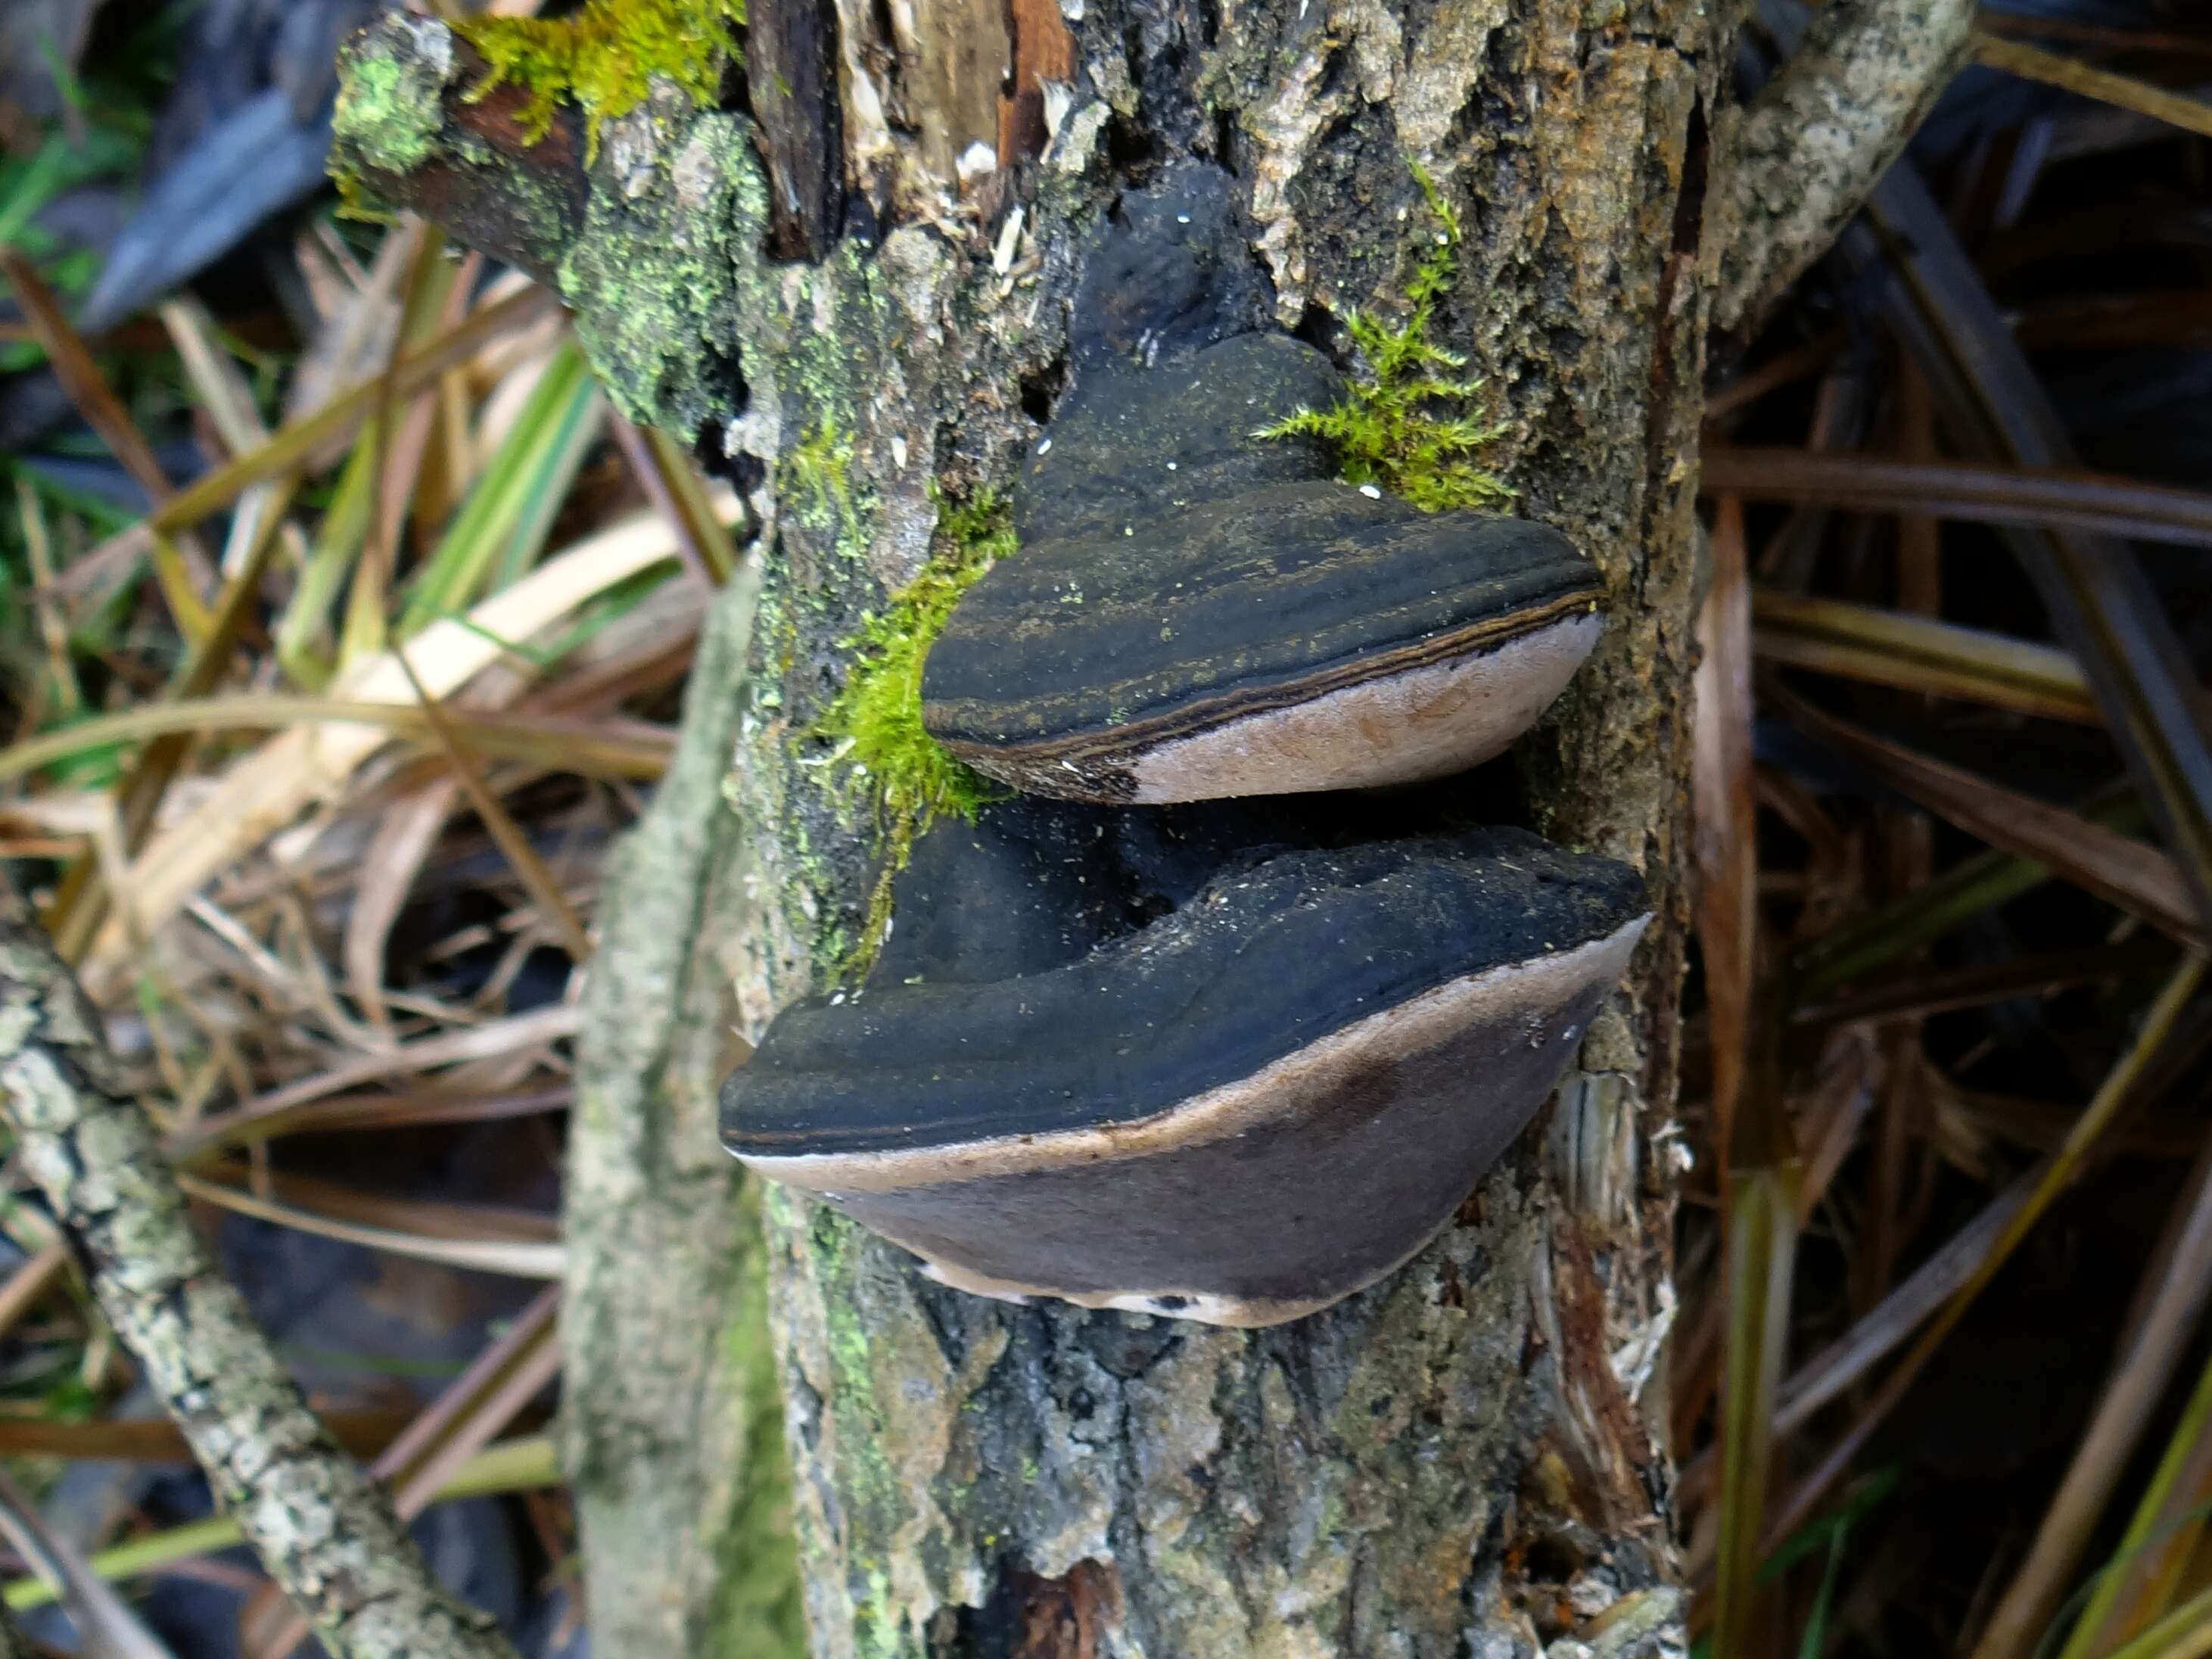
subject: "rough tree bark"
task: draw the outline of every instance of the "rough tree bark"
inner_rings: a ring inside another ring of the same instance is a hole
[[[1434,231],[1415,174],[1425,168],[1466,226],[1442,340],[1468,354],[1508,430],[1494,459],[1530,514],[1562,526],[1601,563],[1607,589],[1606,643],[1517,756],[1532,823],[1644,870],[1658,913],[1628,983],[1592,1029],[1546,1121],[1412,1266],[1326,1315],[1260,1334],[974,1299],[926,1283],[901,1254],[798,1200],[769,1192],[766,1267],[813,1652],[823,1656],[1413,1659],[1679,1650],[1658,1366],[1670,1317],[1668,1115],[1674,1092],[1697,418],[1716,252],[1705,226],[1708,153],[1735,9],[1707,0],[760,0],[746,74],[770,133],[667,95],[609,125],[592,156],[568,117],[543,145],[520,143],[506,93],[470,103],[471,55],[437,23],[396,21],[356,46],[338,122],[343,160],[373,192],[414,204],[559,285],[602,372],[632,413],[689,433],[747,489],[761,587],[724,596],[696,672],[678,768],[611,884],[573,1154],[568,1401],[597,1639],[606,1654],[767,1654],[793,1641],[760,1583],[776,1486],[757,1455],[768,1409],[747,1326],[750,1196],[712,1145],[711,1087],[731,1024],[750,1038],[849,945],[867,885],[871,826],[842,811],[807,731],[842,677],[855,623],[927,556],[939,489],[1003,483],[1062,387],[1066,312],[1085,238],[1120,192],[1191,156],[1236,176],[1280,323],[1343,356],[1352,307],[1390,308]],[[1738,199],[1771,201],[1793,159],[1771,146]],[[1747,289],[1801,247],[1735,251]]]

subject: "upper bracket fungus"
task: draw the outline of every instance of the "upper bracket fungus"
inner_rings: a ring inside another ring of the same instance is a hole
[[[1377,488],[1338,483],[1328,449],[1285,423],[1343,398],[1344,382],[1319,351],[1285,335],[1249,331],[1200,265],[1181,214],[1178,240],[1139,240],[1148,226],[1121,233],[1142,250],[1093,265],[1147,283],[1136,295],[1085,292],[1076,313],[1078,383],[1021,471],[1013,503],[1021,556],[1001,562],[967,592],[929,652],[922,681],[924,724],[932,735],[975,769],[1031,793],[1104,803],[1158,803],[1396,784],[1460,771],[1504,750],[1555,700],[1601,632],[1595,566],[1549,526],[1462,509],[1427,514]]]

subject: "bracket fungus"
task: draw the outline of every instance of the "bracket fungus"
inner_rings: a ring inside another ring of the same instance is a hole
[[[922,684],[924,726],[947,750],[981,772],[1027,792],[1106,804],[1176,802],[1403,783],[1462,771],[1500,752],[1555,700],[1601,633],[1596,567],[1554,528],[1469,510],[1434,513],[1331,478],[1331,457],[1310,437],[1268,435],[1291,416],[1339,401],[1345,384],[1321,352],[1285,334],[1250,331],[1164,349],[1155,325],[1134,360],[1103,350],[1078,354],[1079,380],[1023,467],[1013,499],[1020,556],[1001,562],[966,592],[927,654]]]
[[[1462,511],[1433,514],[1329,479],[1329,456],[1309,437],[1259,434],[1344,390],[1321,353],[1261,325],[1267,306],[1223,173],[1189,167],[1129,197],[1086,262],[1069,338],[1077,383],[1021,473],[1014,507],[1021,549],[966,590],[922,666],[923,724],[956,755],[1026,793],[924,835],[892,890],[894,928],[863,986],[787,1006],[723,1091],[724,1142],[757,1172],[807,1191],[921,1256],[933,1277],[960,1289],[1257,1327],[1308,1315],[1375,1282],[1426,1243],[1547,1098],[1649,921],[1641,878],[1624,866],[1498,827],[1372,839],[1372,804],[1338,791],[1445,775],[1501,750],[1558,696],[1600,632],[1595,567],[1548,527]]]
[[[1647,922],[1640,878],[1611,860],[1566,852],[1520,830],[1487,829],[1403,841],[1231,851],[1243,823],[1014,801],[926,836],[897,888],[898,929],[860,993],[810,999],[784,1010],[722,1096],[725,1143],[758,1173],[805,1190],[921,1256],[933,1278],[969,1291],[1257,1327],[1305,1316],[1376,1281],[1422,1247],[1545,1101]]]

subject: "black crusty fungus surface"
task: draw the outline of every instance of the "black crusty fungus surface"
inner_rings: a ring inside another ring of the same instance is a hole
[[[1119,813],[1020,801],[987,810],[979,825],[943,824],[927,836],[897,890],[894,937],[865,987],[787,1008],[724,1091],[724,1137],[734,1152],[757,1156],[917,1149],[1145,1120],[1255,1073],[1346,1026],[1468,975],[1538,960],[1612,935],[1644,911],[1641,878],[1613,861],[1566,852],[1522,830],[1498,827],[1394,842],[1229,851],[1253,825],[1212,811]]]

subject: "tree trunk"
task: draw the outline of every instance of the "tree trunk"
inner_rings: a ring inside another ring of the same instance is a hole
[[[1549,1118],[1414,1264],[1329,1313],[1263,1333],[983,1302],[933,1286],[903,1257],[825,1212],[770,1192],[771,1308],[782,1359],[810,1623],[817,1656],[1146,1656],[1146,1659],[1406,1659],[1523,1653],[1577,1632],[1620,1654],[1680,1641],[1653,1368],[1671,1312],[1663,1127],[1674,1089],[1694,465],[1705,310],[1698,256],[1705,125],[1722,41],[1715,8],[1535,1],[1459,6],[1332,0],[1310,7],[1087,0],[1073,19],[1077,94],[1042,161],[1009,283],[987,257],[997,225],[899,224],[872,254],[848,240],[826,269],[785,276],[787,329],[748,368],[754,428],[849,442],[849,502],[782,500],[755,661],[781,702],[748,727],[732,778],[746,886],[767,901],[738,981],[749,1031],[811,984],[853,921],[864,851],[793,746],[836,681],[857,611],[912,573],[927,543],[931,476],[1003,482],[1055,384],[1069,270],[1096,214],[1162,158],[1197,153],[1224,164],[1246,189],[1279,322],[1339,349],[1352,307],[1389,308],[1433,227],[1409,161],[1431,174],[1467,227],[1443,342],[1468,353],[1510,430],[1498,460],[1529,514],[1567,530],[1603,568],[1609,631],[1562,706],[1520,749],[1538,827],[1642,868],[1659,911],[1632,981],[1591,1032]],[[893,136],[903,190],[927,176],[928,159]],[[938,39],[975,21],[923,11]]]
[[[1599,562],[1607,587],[1605,642],[1518,755],[1532,822],[1550,836],[1641,868],[1658,912],[1627,983],[1592,1028],[1548,1115],[1413,1264],[1323,1315],[1261,1333],[975,1299],[927,1283],[902,1254],[781,1190],[766,1193],[766,1268],[813,1653],[944,1659],[1387,1659],[1680,1650],[1659,1361],[1670,1318],[1668,1115],[1675,1087],[1696,442],[1712,258],[1703,251],[1707,147],[1732,12],[1691,0],[920,0],[908,6],[757,0],[746,72],[770,135],[667,94],[607,125],[590,157],[573,117],[526,145],[503,94],[465,103],[474,66],[439,24],[396,21],[356,50],[338,133],[350,169],[559,283],[603,374],[634,414],[689,433],[747,489],[760,590],[726,594],[696,673],[678,766],[610,885],[572,1158],[568,1403],[596,1636],[605,1655],[773,1654],[794,1642],[775,1597],[776,1476],[764,1466],[751,1195],[712,1142],[710,1088],[729,1024],[754,1038],[779,1005],[817,986],[854,939],[870,879],[872,825],[840,806],[809,730],[846,673],[854,628],[930,551],[936,489],[1003,485],[1062,387],[1066,312],[1087,236],[1119,194],[1173,160],[1209,159],[1237,179],[1280,323],[1348,360],[1347,315],[1392,310],[1435,231],[1416,173],[1425,169],[1465,226],[1439,339],[1468,356],[1506,428],[1494,468]]]

